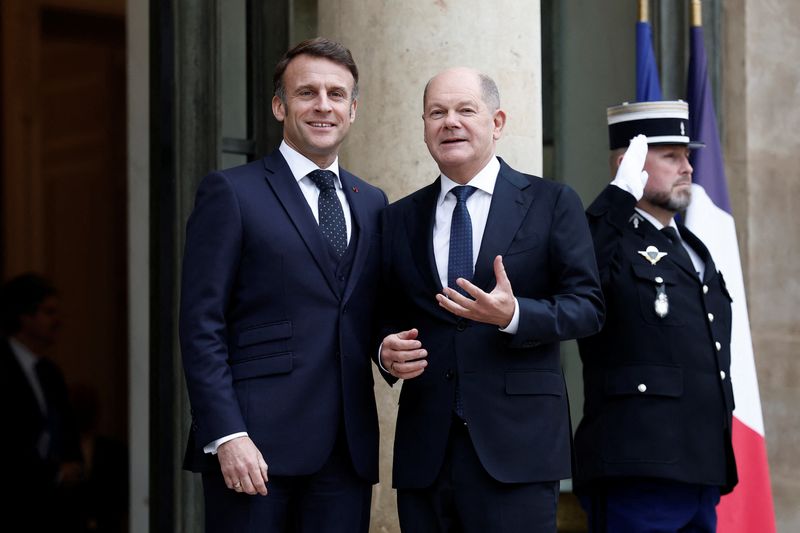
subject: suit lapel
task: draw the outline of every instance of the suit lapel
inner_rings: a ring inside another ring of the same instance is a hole
[[[349,246],[355,246],[353,261],[343,297],[343,302],[347,302],[360,276],[361,271],[368,254],[372,233],[371,228],[367,228],[363,223],[367,218],[362,195],[358,194],[355,185],[355,176],[340,167],[339,172],[345,196],[350,208],[352,228],[359,227],[359,232],[351,231],[351,235],[358,234],[356,243],[351,242]]]
[[[43,424],[44,414],[29,381],[12,350],[8,339],[0,338],[0,362],[3,378],[8,396],[15,399],[15,410],[28,413],[26,417],[30,422],[32,427],[38,428]]]
[[[326,256],[326,244],[307,202],[283,157],[277,149],[269,155],[264,158],[265,176],[267,182],[284,208],[290,220],[297,230],[326,280],[331,290],[338,295],[338,291],[333,272],[328,268]]]
[[[440,293],[443,288],[440,280],[433,250],[433,229],[435,220],[436,204],[441,188],[439,177],[433,183],[421,190],[419,194],[414,196],[413,208],[405,212],[405,222],[409,244],[415,264],[424,280],[435,293]]]
[[[717,274],[716,267],[710,253],[707,248],[697,236],[695,235],[685,226],[678,224],[679,230],[681,236],[698,255],[704,264],[703,282],[707,282]]]
[[[531,206],[534,196],[528,180],[511,168],[501,159],[501,168],[496,181],[486,225],[482,239],[481,246],[476,262],[473,283],[488,292],[493,288],[495,282],[494,278],[493,263],[495,257],[506,252],[522,224]]]

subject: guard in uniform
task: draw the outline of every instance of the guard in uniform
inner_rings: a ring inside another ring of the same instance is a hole
[[[579,340],[585,388],[584,416],[575,435],[577,466],[574,476],[576,490],[589,517],[590,532],[712,532],[716,530],[716,503],[738,482],[731,441],[731,418],[734,404],[730,373],[731,300],[723,279],[704,244],[684,226],[675,222],[674,215],[688,206],[691,196],[691,166],[688,161],[689,149],[703,145],[689,139],[688,105],[681,101],[629,103],[607,109],[612,165],[617,174],[587,210],[606,304],[606,321],[601,333]]]

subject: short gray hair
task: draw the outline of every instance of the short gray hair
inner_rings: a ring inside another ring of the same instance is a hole
[[[492,113],[493,112],[500,108],[500,97],[498,88],[495,82],[492,78],[485,74],[478,72],[477,74],[481,89],[481,95],[482,99],[487,105]],[[428,80],[425,86],[423,94],[423,106],[425,105],[428,89],[430,84],[436,76],[434,76]]]

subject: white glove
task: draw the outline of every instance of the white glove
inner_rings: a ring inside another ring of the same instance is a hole
[[[647,172],[643,169],[648,150],[647,139],[645,135],[640,134],[632,139],[628,148],[625,153],[619,166],[615,177],[611,184],[617,186],[630,193],[636,198],[637,202],[641,199],[644,193],[644,188],[649,177]]]

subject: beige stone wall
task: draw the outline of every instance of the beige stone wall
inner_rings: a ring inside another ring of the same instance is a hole
[[[800,462],[797,455],[800,439],[800,297],[800,189],[800,66],[797,59],[800,55],[800,3],[795,0],[735,0],[723,2],[724,56],[723,75],[724,145],[728,175],[741,244],[750,319],[763,408],[778,531],[784,533],[800,531]]]
[[[341,154],[345,166],[384,189],[393,201],[432,181],[438,172],[423,143],[422,118],[422,94],[425,83],[437,72],[448,66],[463,65],[479,69],[495,79],[500,89],[502,107],[508,112],[509,118],[503,139],[499,142],[498,151],[512,166],[533,173],[541,173],[541,98],[539,1],[502,0],[490,2],[475,0],[418,2],[355,2],[351,0],[331,0],[318,3],[319,34],[342,42],[350,48],[360,68],[361,78],[358,116]]]
[[[520,170],[540,174],[542,153],[541,124],[541,89],[539,0],[459,1],[357,2],[350,0],[329,0],[318,5],[319,34],[340,41],[350,48],[359,66],[361,77],[358,116],[341,153],[343,166],[384,189],[391,200],[395,200],[433,181],[439,173],[423,142],[422,94],[425,83],[437,72],[448,66],[463,65],[479,69],[494,78],[500,88],[501,104],[509,116],[504,136],[498,144],[498,154]],[[399,384],[392,391],[376,373],[376,390],[381,421],[381,482],[374,491],[371,532],[398,532],[395,495],[391,488],[391,455]]]

